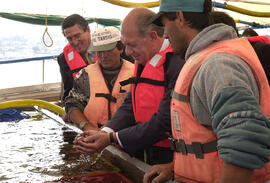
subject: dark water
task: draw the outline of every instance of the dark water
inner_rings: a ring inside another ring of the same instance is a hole
[[[29,119],[25,119],[17,123],[11,122],[4,122],[0,123],[0,183],[9,182],[41,182],[58,180],[63,177],[69,177],[92,173],[96,171],[119,171],[119,169],[107,161],[102,156],[95,164],[91,165],[96,159],[97,154],[91,156],[77,153],[72,147],[72,140],[76,137],[77,133],[66,127],[45,116],[40,115],[37,111],[28,111],[27,113],[32,117]],[[74,181],[78,183],[82,181]]]

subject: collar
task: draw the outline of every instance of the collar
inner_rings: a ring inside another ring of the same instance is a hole
[[[165,49],[169,47],[170,43],[168,39],[164,39],[163,43],[159,52],[161,52],[165,50]]]

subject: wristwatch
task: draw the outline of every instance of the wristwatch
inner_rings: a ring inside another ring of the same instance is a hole
[[[87,123],[88,122],[81,122],[79,123],[79,127],[82,131],[83,129]]]
[[[114,132],[110,132],[109,135],[110,140],[110,144],[114,145],[119,143],[118,142],[114,137]]]

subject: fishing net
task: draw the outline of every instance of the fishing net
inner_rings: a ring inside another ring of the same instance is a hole
[[[0,122],[18,122],[22,120],[22,119],[29,118],[29,115],[25,114],[21,109],[17,108],[8,108],[6,109],[0,109]]]

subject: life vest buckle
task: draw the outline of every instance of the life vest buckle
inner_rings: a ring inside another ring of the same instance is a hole
[[[173,151],[177,151],[176,148],[176,140],[171,137],[168,137],[170,144],[171,150]]]
[[[125,93],[127,91],[123,89],[122,90],[122,86],[120,86],[120,90],[119,93]]]
[[[193,150],[194,153],[196,158],[199,159],[203,159],[204,158],[203,154],[203,150],[200,142],[192,142],[192,146]]]
[[[182,153],[183,155],[187,155],[188,153],[193,154],[195,154],[195,157],[198,159],[203,159],[204,157],[204,153],[208,153],[217,151],[217,142],[216,140],[203,144],[202,144],[199,142],[192,142],[192,144],[186,144],[184,140],[182,139],[177,140],[171,137],[167,138],[169,139],[171,147],[171,151],[172,150],[176,152]]]
[[[177,144],[176,142],[176,149],[179,149],[180,151],[183,155],[187,155],[188,152],[186,146],[185,141],[183,139],[179,139],[178,142]]]
[[[170,142],[171,150],[172,150],[176,152],[180,152],[184,155],[187,155],[188,151],[187,150],[186,145],[183,139],[181,139],[177,140],[170,137],[168,138]]]

